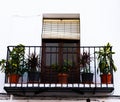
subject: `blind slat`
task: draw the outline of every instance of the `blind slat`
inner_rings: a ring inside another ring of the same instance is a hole
[[[56,39],[54,38],[59,39],[80,39],[80,27],[79,20],[44,20],[43,23],[43,29],[42,38],[49,38],[53,39],[51,38]]]

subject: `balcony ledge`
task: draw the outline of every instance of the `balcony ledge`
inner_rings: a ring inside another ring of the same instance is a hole
[[[109,93],[113,91],[114,89],[114,88],[113,84],[76,84],[78,83],[74,84],[51,84],[37,83],[31,84],[33,83],[27,84],[10,84],[6,83],[4,86],[4,90],[5,89],[7,93],[15,95],[23,95],[30,96],[28,95],[32,96],[30,95],[42,94],[42,92],[63,92],[61,93],[66,92],[73,92],[73,93],[75,92],[80,94],[84,94],[86,92],[92,93],[94,94],[98,92]]]
[[[12,84],[14,83],[11,84],[7,83],[3,86],[8,87],[19,87],[17,88],[21,87],[25,88],[24,87],[28,88],[32,87],[33,89],[33,87],[46,88],[55,88],[56,87],[61,88],[65,88],[63,87],[68,88],[88,88],[86,87],[91,88],[96,88],[94,87],[98,88],[97,87],[103,88],[107,87],[105,88],[113,87],[113,84],[76,84],[78,83],[74,84],[76,83],[72,84],[67,83],[69,84],[58,84],[60,83],[56,84],[48,84],[36,83],[32,84],[34,83],[26,84]]]

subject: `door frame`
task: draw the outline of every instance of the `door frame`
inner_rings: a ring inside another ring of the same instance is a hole
[[[75,55],[76,53],[76,61],[78,61],[74,63],[76,63],[75,68],[68,74],[72,77],[69,78],[69,81],[70,83],[75,82],[80,82],[80,71],[79,66],[80,52],[80,41],[78,40],[65,40],[59,39],[61,40],[55,39],[42,39],[42,49],[43,47],[42,52],[42,63],[41,72],[43,72],[42,78],[43,76],[43,82],[51,82],[49,81],[57,82],[57,81],[56,77],[55,79],[52,77],[51,76],[52,74],[51,73],[56,76],[57,74],[58,73],[54,72],[49,68],[51,66],[46,66],[46,43],[56,43],[57,41],[58,45],[58,52],[55,53],[58,53],[58,64],[62,65],[62,61],[60,60],[63,60],[63,56],[62,55],[64,54],[63,51],[64,46],[63,48],[64,43],[76,43],[76,47],[77,47],[76,51]],[[49,79],[49,80],[46,78],[47,76]],[[75,75],[72,74],[75,73]]]

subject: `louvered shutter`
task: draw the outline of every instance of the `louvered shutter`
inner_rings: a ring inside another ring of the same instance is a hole
[[[66,39],[79,40],[80,38],[80,20],[78,19],[70,19],[72,20],[68,19],[69,20],[65,19],[60,20],[62,19],[44,19],[43,22],[43,26],[42,39]]]

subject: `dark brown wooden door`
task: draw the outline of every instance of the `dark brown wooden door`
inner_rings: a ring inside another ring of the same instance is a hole
[[[80,44],[79,41],[64,40],[50,40],[46,39],[48,40],[42,40],[42,44],[43,48],[42,53],[42,70],[41,68],[42,74],[42,79],[41,81],[45,83],[57,83],[58,81],[57,75],[58,73],[53,69],[51,67],[52,64],[62,64],[63,60],[68,60],[72,62],[74,66],[73,67],[69,73],[69,75],[68,82],[71,83],[80,82],[80,75],[79,62],[80,52],[80,47],[79,49]]]

